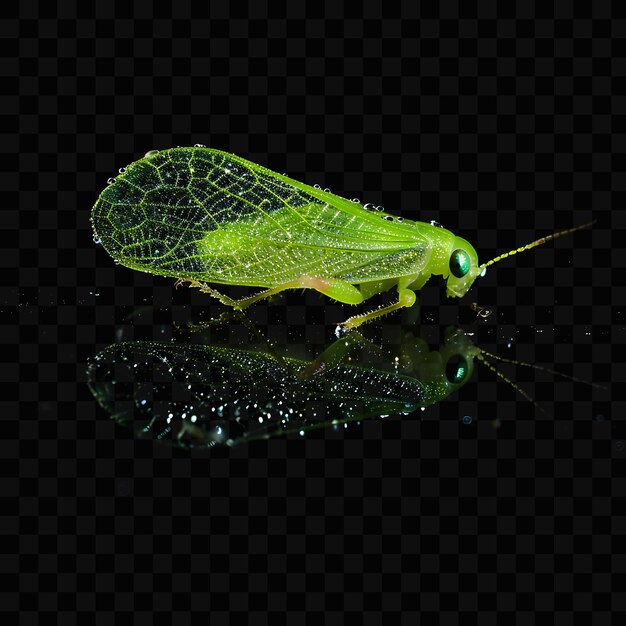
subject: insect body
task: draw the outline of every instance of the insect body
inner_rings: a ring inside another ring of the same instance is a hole
[[[479,266],[476,250],[464,239],[437,225],[399,219],[383,212],[369,211],[359,204],[292,179],[231,154],[207,148],[195,147],[154,151],[127,167],[100,195],[92,211],[92,223],[97,238],[118,263],[134,269],[188,281],[236,309],[242,309],[259,300],[291,288],[311,288],[339,302],[356,305],[381,292],[396,287],[399,299],[393,304],[348,319],[343,326],[349,329],[399,308],[412,306],[416,299],[415,290],[421,289],[432,275],[441,275],[446,281],[447,296],[462,297],[488,264],[589,224],[548,236]],[[264,287],[264,292],[236,301],[209,287],[207,283]]]

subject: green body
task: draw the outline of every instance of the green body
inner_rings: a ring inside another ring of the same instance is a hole
[[[402,296],[404,290],[420,289],[432,274],[446,277],[449,296],[463,296],[479,273],[477,255],[470,243],[435,225],[397,218],[382,212],[368,210],[354,202],[292,179],[228,153],[201,147],[154,151],[129,166],[100,195],[92,211],[93,230],[111,256],[121,264],[137,270],[203,283],[265,287],[275,292],[294,287],[311,287],[341,302],[356,304],[395,285]],[[462,279],[451,275],[449,263],[453,250],[465,250],[472,265]],[[405,300],[404,306],[411,306],[413,294]]]

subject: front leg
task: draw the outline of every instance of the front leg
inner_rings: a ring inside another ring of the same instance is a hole
[[[398,301],[393,304],[380,307],[367,313],[353,316],[337,326],[336,333],[338,337],[343,333],[351,330],[367,322],[397,310],[403,308],[412,307],[416,301],[416,294],[411,290],[407,288],[399,288],[398,293]]]

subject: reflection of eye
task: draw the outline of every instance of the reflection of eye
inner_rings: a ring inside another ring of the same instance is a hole
[[[464,277],[469,271],[471,263],[470,257],[466,251],[462,249],[456,249],[451,255],[449,264],[451,273],[458,278]]]
[[[461,355],[455,355],[450,358],[446,364],[446,377],[449,382],[455,384],[459,384],[464,381],[468,373],[468,364],[465,358]]]

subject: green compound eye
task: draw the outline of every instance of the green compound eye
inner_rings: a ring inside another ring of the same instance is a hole
[[[470,258],[467,252],[462,249],[456,249],[452,254],[450,258],[450,270],[453,275],[458,278],[464,277],[469,271],[471,264]]]
[[[460,355],[455,355],[449,359],[446,365],[446,377],[450,383],[457,384],[463,382],[468,372],[468,365],[466,359]]]

